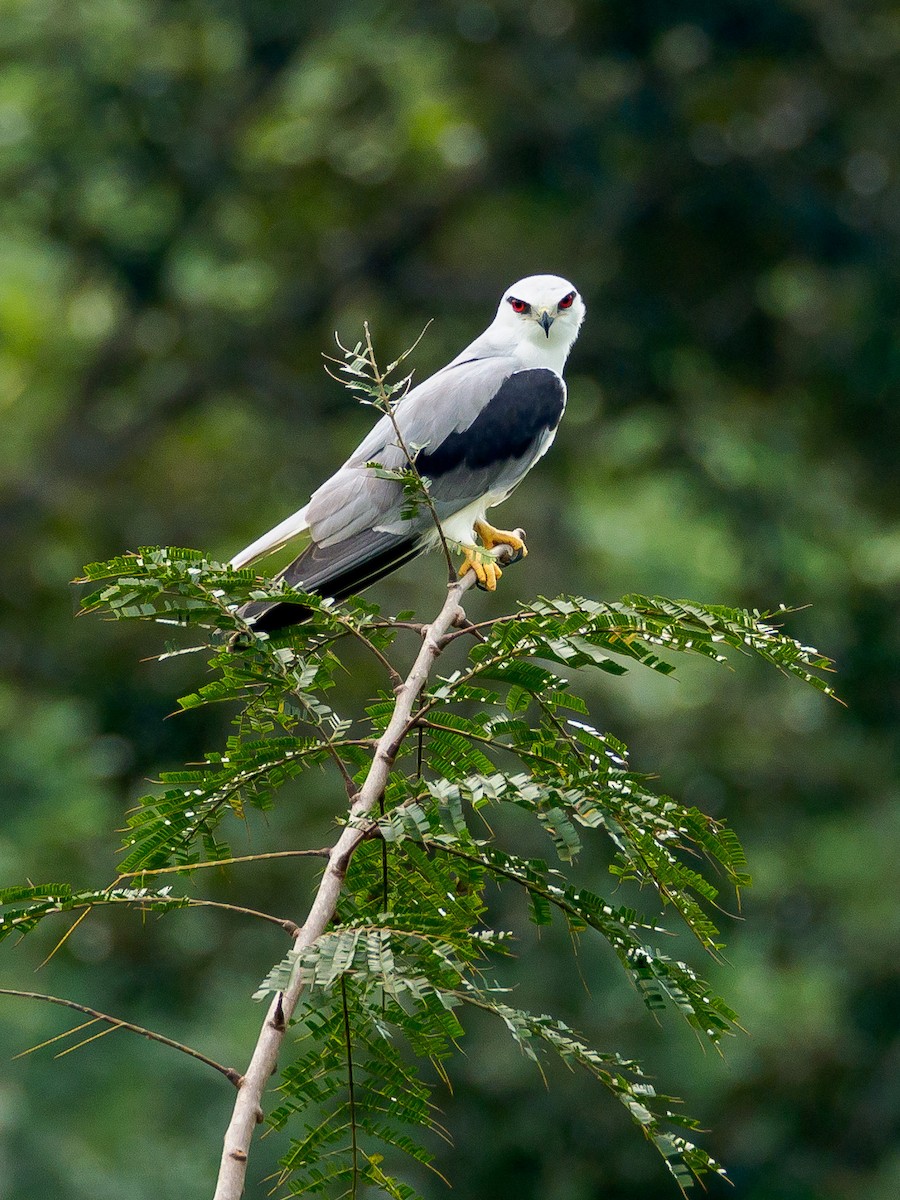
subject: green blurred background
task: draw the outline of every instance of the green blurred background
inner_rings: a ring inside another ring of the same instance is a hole
[[[502,513],[528,530],[531,556],[469,610],[484,615],[536,594],[573,590],[604,599],[639,590],[749,606],[806,605],[788,629],[836,657],[846,709],[748,662],[733,674],[705,664],[680,676],[588,683],[596,722],[631,742],[636,768],[659,772],[661,786],[731,821],[746,842],[756,883],[738,920],[725,918],[729,963],[716,969],[682,938],[678,950],[715,977],[749,1030],[719,1061],[672,1018],[655,1026],[603,947],[584,943],[576,972],[565,934],[535,939],[517,896],[499,897],[500,918],[522,934],[516,993],[523,1005],[556,1011],[606,1046],[640,1054],[662,1088],[680,1091],[711,1130],[704,1144],[727,1163],[739,1200],[891,1200],[900,1193],[896,727],[900,666],[898,476],[899,10],[885,0],[371,2],[340,0],[331,6],[273,0],[0,0],[0,463],[2,560],[0,880],[109,882],[124,812],[159,773],[222,743],[229,714],[213,711],[165,720],[206,669],[197,655],[154,666],[162,631],[76,620],[69,582],[83,564],[143,544],[183,544],[226,557],[302,503],[371,423],[321,368],[335,329],[353,339],[367,318],[385,360],[436,319],[413,359],[419,378],[441,365],[487,324],[504,285],[544,270],[570,276],[587,299],[588,319],[569,365],[570,407],[553,450]],[[0,1000],[0,1200],[160,1200],[209,1195],[231,1099],[227,1085],[167,1050],[116,1034],[55,1063],[51,1048],[14,1063],[10,1056],[72,1024],[59,1009]],[[492,1027],[476,1022],[451,1095],[438,1094],[458,1149],[438,1148],[459,1200],[514,1194],[521,1200],[631,1200],[675,1194],[664,1170],[612,1102],[575,1074],[551,1071],[551,1091]],[[270,929],[192,911],[145,923],[127,914],[92,916],[37,976],[63,924],[3,950],[0,982],[70,996],[159,1029],[238,1067],[246,1061],[260,1013],[247,998],[284,945]],[[342,794],[330,776],[310,776],[269,821],[233,831],[234,852],[322,842]],[[240,868],[196,888],[295,917],[302,913],[313,870]],[[373,599],[426,614],[442,593],[437,557],[379,585]],[[252,1159],[248,1197],[262,1197],[278,1148],[271,1137]],[[345,685],[348,708],[375,686],[360,664]],[[440,1181],[416,1179],[429,1198],[447,1195]],[[585,875],[599,891],[613,886],[586,862]]]

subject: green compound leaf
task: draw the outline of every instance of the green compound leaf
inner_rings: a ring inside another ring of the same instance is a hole
[[[490,900],[497,886],[517,891],[537,927],[561,919],[574,937],[600,939],[652,1014],[671,1009],[714,1048],[737,1029],[736,1015],[689,963],[663,951],[672,912],[712,955],[723,946],[717,924],[720,889],[748,886],[747,864],[736,834],[722,822],[663,793],[631,765],[628,749],[615,735],[596,728],[576,686],[582,672],[600,670],[612,681],[640,667],[668,676],[683,653],[722,663],[750,654],[829,694],[829,660],[781,632],[776,614],[633,595],[611,604],[564,595],[452,634],[470,643],[458,669],[433,675],[397,751],[380,806],[363,823],[364,838],[350,860],[332,926],[312,946],[284,957],[266,976],[258,995],[282,990],[299,974],[305,991],[291,1033],[297,1037],[269,1123],[292,1136],[275,1190],[289,1195],[417,1197],[402,1175],[404,1160],[430,1168],[435,1137],[443,1137],[428,1083],[409,1055],[431,1062],[443,1080],[465,1033],[463,1014],[472,1006],[495,1015],[530,1059],[554,1056],[587,1071],[624,1107],[682,1189],[720,1167],[689,1138],[697,1126],[654,1088],[634,1061],[597,1049],[556,1018],[516,1009],[496,982],[497,961],[512,954],[515,939],[492,921]],[[228,745],[185,770],[169,772],[128,818],[122,871],[138,872],[226,859],[236,822],[277,807],[283,785],[312,768],[334,772],[342,795],[366,778],[377,740],[395,711],[394,677],[386,677],[362,714],[341,712],[342,646],[362,645],[380,670],[391,652],[401,678],[410,660],[407,628],[412,613],[390,620],[362,600],[338,605],[245,570],[235,571],[194,550],[149,548],[86,568],[84,610],[120,620],[146,620],[191,627],[200,646],[170,645],[163,656],[207,651],[212,674],[180,702],[183,710],[224,703],[235,713]],[[0,893],[0,935],[31,930],[49,915],[116,903],[160,911],[196,902],[161,889],[81,890],[57,884]],[[361,401],[390,414],[409,381],[389,382],[376,369],[368,335],[336,364]],[[247,600],[287,600],[305,606],[309,619],[272,637],[256,633],[239,614]],[[575,882],[595,860],[608,864],[616,884],[641,888],[659,912],[649,915],[603,898],[601,885]],[[407,515],[431,499],[412,463],[408,471],[380,471],[403,488]],[[544,837],[554,866],[516,843],[526,824]]]

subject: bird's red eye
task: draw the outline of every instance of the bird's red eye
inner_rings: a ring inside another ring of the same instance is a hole
[[[564,310],[571,307],[577,294],[573,291],[561,299],[558,303],[557,308],[560,310]]]
[[[523,314],[530,311],[530,305],[526,302],[520,299],[513,297],[509,297],[508,299],[513,311],[519,314]]]

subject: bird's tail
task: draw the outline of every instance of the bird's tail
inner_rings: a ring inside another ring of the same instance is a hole
[[[230,565],[235,569],[240,569],[266,554],[272,553],[280,549],[295,537],[307,531],[309,527],[306,515],[308,506],[305,506],[287,518],[245,548],[232,558]]]
[[[299,589],[337,600],[341,600],[371,585],[427,549],[432,540],[427,537],[366,530],[332,545],[322,546],[313,542],[277,576]],[[272,633],[303,621],[309,616],[309,609],[300,604],[289,602],[255,602],[244,606],[239,614],[252,623],[256,630]]]

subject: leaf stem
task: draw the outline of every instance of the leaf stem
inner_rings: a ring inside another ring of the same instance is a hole
[[[351,1142],[352,1167],[351,1200],[355,1200],[357,1194],[359,1173],[356,1110],[352,1048],[352,1041],[346,987],[346,977],[342,975],[340,981],[344,1036],[347,1070],[349,1119]]]

